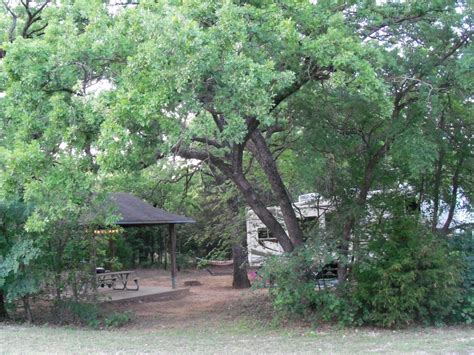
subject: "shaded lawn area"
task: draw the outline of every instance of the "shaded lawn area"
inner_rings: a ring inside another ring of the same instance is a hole
[[[207,354],[234,353],[325,353],[360,354],[369,352],[378,353],[447,353],[474,354],[474,327],[420,328],[406,330],[330,329],[312,331],[308,329],[302,330],[270,329],[241,322],[195,328],[154,330],[140,330],[136,329],[108,331],[104,330],[88,330],[44,327],[32,327],[13,325],[0,325],[0,353],[164,353],[203,353]]]

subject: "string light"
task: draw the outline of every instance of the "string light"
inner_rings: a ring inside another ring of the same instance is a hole
[[[120,232],[120,230],[118,229],[108,229],[104,230],[94,230],[94,232],[93,233],[97,235],[112,234],[116,234]]]

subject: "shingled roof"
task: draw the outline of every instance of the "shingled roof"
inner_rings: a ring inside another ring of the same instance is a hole
[[[167,212],[167,211],[154,207],[141,199],[129,193],[119,192],[121,193],[112,193],[108,198],[116,212],[122,218],[115,224],[123,226],[140,226],[166,224],[176,224],[195,223],[195,221],[188,217]]]

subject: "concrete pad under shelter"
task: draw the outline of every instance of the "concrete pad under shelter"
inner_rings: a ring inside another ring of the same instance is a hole
[[[169,287],[155,286],[141,286],[138,291],[105,289],[99,289],[99,302],[126,302],[149,301],[154,301],[174,299],[179,299],[189,294],[189,288],[178,288],[174,289]]]

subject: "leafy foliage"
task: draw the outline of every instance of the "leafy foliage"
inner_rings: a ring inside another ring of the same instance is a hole
[[[406,325],[416,322],[435,324],[445,322],[459,299],[460,291],[460,275],[461,263],[456,253],[450,253],[445,241],[412,218],[406,217],[402,218],[398,217],[384,224],[382,228],[374,231],[373,238],[368,247],[370,255],[367,259],[356,264],[354,272],[354,287],[352,295],[360,308],[358,315],[364,323],[380,325],[389,327]]]
[[[89,230],[77,228],[85,211],[101,204],[101,192],[125,190],[138,194],[160,207],[200,217],[196,226],[183,229],[187,242],[179,246],[181,254],[228,257],[231,244],[243,237],[244,205],[252,207],[287,252],[303,244],[303,234],[293,210],[291,195],[316,190],[334,205],[333,218],[324,236],[324,257],[310,244],[270,265],[277,282],[271,292],[279,309],[302,315],[318,309],[325,318],[393,326],[418,321],[436,322],[444,320],[453,307],[458,276],[448,258],[460,260],[467,249],[448,251],[437,234],[447,236],[458,223],[453,216],[461,204],[470,205],[472,199],[473,135],[472,94],[472,8],[466,1],[354,2],[314,1],[145,1],[114,13],[101,1],[67,1],[40,9],[35,1],[1,6],[0,121],[0,198],[2,218],[0,241],[0,286],[12,300],[38,292],[40,285],[51,286],[59,299],[67,287],[82,288],[76,281],[89,273],[97,262],[118,262],[109,258],[106,239],[94,240]],[[384,221],[401,186],[409,186],[418,206],[430,205],[430,231],[409,219]],[[147,257],[157,248],[164,253],[164,238],[130,232],[135,251],[119,236],[117,241],[123,264],[134,262],[139,251]],[[327,258],[339,261],[340,286],[337,293],[327,290],[316,293],[308,275]],[[468,322],[472,317],[472,292],[465,286],[463,311],[455,316]],[[103,226],[113,224],[117,217],[110,210],[93,223]],[[284,227],[269,212],[268,205],[279,205],[285,220]],[[441,308],[441,298],[446,297],[446,307]],[[426,294],[434,294],[427,304]]]
[[[68,324],[84,326],[95,329],[103,327],[108,328],[118,328],[132,321],[134,317],[133,313],[128,311],[123,313],[115,312],[109,313],[95,304],[78,302],[67,300],[66,301],[62,301],[56,304],[56,313],[60,318],[62,324]]]
[[[36,269],[40,252],[38,246],[23,229],[24,225],[29,213],[29,209],[26,204],[18,202],[0,204],[1,223],[0,236],[0,244],[2,253],[0,255],[0,288],[2,288],[8,300],[15,300],[34,293],[39,289],[39,270]]]
[[[471,287],[463,292],[461,286],[462,261],[459,259],[460,253],[450,252],[445,241],[411,217],[392,218],[372,232],[372,238],[367,247],[367,257],[355,263],[351,279],[341,287],[320,289],[316,276],[317,265],[324,265],[325,261],[315,258],[316,250],[308,247],[292,254],[274,258],[264,267],[263,282],[271,285],[269,291],[272,296],[275,310],[285,317],[301,317],[313,321],[329,321],[349,325],[370,324],[385,327],[398,327],[416,323],[429,324],[440,324],[451,321],[454,312],[468,322],[471,316]],[[461,301],[463,293],[466,299]],[[463,304],[459,312],[460,301]]]
[[[108,328],[118,328],[123,326],[132,321],[134,317],[132,312],[127,311],[129,312],[117,313],[113,313],[108,316],[104,319],[104,325]]]
[[[452,312],[452,320],[455,322],[460,322],[468,324],[472,324],[474,321],[474,237],[471,229],[466,231],[467,232],[455,234],[450,240],[450,245],[452,252],[461,262],[461,269],[462,285],[460,298],[461,299]]]
[[[316,276],[323,271],[324,266],[334,261],[334,253],[323,244],[311,240],[303,248],[296,250],[292,253],[273,257],[267,261],[261,273],[262,279],[258,286],[269,287],[269,292],[275,309],[280,317],[294,319],[303,318],[312,322],[323,321],[340,321],[348,324],[353,322],[353,316],[350,303],[336,294],[333,287],[324,287],[324,282]]]

